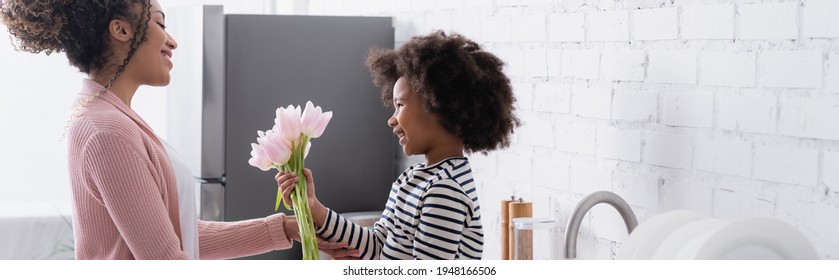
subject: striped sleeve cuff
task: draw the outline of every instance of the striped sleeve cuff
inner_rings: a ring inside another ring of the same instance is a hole
[[[337,212],[330,209],[328,209],[326,218],[324,223],[321,228],[317,230],[316,234],[323,238],[328,240],[327,236],[334,236],[335,231],[337,230],[338,220],[340,217]]]

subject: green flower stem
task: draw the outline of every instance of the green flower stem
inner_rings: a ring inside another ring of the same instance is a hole
[[[292,155],[287,163],[281,166],[274,166],[275,169],[285,172],[295,172],[299,179],[294,189],[291,194],[291,199],[294,207],[292,207],[297,220],[299,234],[300,234],[304,260],[315,260],[319,259],[317,240],[311,210],[308,204],[307,193],[307,186],[304,172],[305,154],[307,144],[310,138],[302,134],[298,145],[292,144]],[[282,201],[282,190],[278,187],[278,191],[275,206],[275,211],[277,211],[280,204],[284,205],[286,209],[290,208]]]
[[[298,222],[298,228],[301,238],[301,244],[303,248],[303,260],[315,260],[319,259],[317,241],[310,209],[308,204],[307,195],[307,189],[304,171],[305,149],[309,137],[303,136],[299,145],[293,148],[292,157],[289,162],[289,171],[295,172],[299,179],[296,186],[291,195],[294,205],[293,209]]]

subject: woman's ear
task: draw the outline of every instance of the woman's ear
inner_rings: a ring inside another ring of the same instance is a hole
[[[108,30],[110,37],[120,42],[124,43],[130,41],[134,34],[131,25],[127,21],[119,19],[113,19],[109,25]]]

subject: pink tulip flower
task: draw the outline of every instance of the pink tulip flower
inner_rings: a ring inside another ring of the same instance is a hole
[[[257,139],[258,143],[262,147],[264,152],[267,157],[274,165],[279,166],[286,164],[291,156],[291,149],[289,145],[281,135],[270,129],[269,131],[259,134],[264,136]]]
[[[315,107],[311,101],[308,101],[301,117],[301,133],[311,138],[317,138],[321,136],[332,117],[332,111],[323,113],[320,106]]]
[[[264,151],[262,147],[258,144],[252,143],[251,159],[249,159],[248,163],[253,166],[258,168],[263,171],[267,171],[273,168],[273,163],[269,160]]]
[[[249,164],[263,171],[267,171],[273,168],[292,172],[301,173],[312,144],[310,140],[321,136],[332,117],[332,112],[322,112],[321,106],[315,107],[310,100],[306,105],[305,110],[302,114],[300,106],[295,107],[291,105],[276,110],[275,124],[270,131],[257,131],[257,143],[252,143],[251,159],[248,160]],[[318,247],[309,207],[304,193],[294,191],[291,198],[296,201],[294,209],[295,216],[298,217],[298,228],[302,241],[304,259],[318,259]],[[275,204],[275,212],[279,207],[282,198],[282,194],[279,188]],[[297,188],[305,190],[305,181],[298,181]]]
[[[276,112],[275,124],[279,126],[279,131],[285,140],[293,144],[299,144],[299,140],[301,132],[301,110],[299,106],[295,107],[291,105],[285,108],[278,108]]]

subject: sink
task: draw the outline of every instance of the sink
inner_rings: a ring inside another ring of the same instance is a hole
[[[638,225],[636,216],[626,201],[616,194],[608,191],[600,191],[589,194],[581,200],[572,212],[567,225],[565,235],[565,240],[564,257],[567,259],[576,259],[576,249],[577,237],[579,232],[579,228],[583,218],[593,206],[603,203],[613,206],[620,214],[625,224],[628,233],[632,233],[633,229]]]

